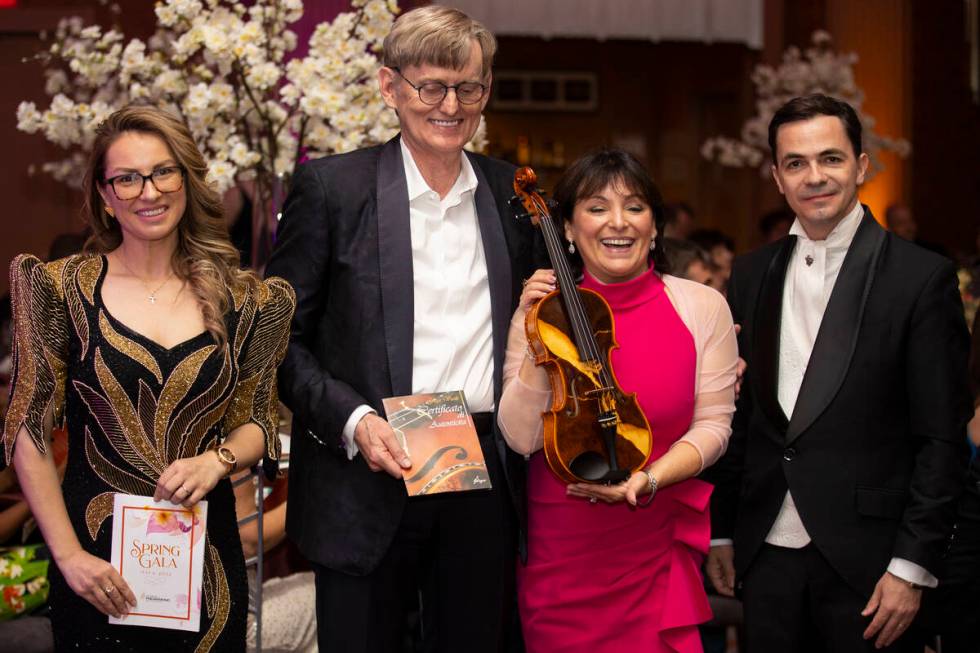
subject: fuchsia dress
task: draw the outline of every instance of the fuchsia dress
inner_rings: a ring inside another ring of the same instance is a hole
[[[711,486],[695,477],[661,490],[648,507],[634,509],[625,504],[593,503],[566,495],[566,487],[548,468],[543,453],[538,449],[529,459],[528,516],[528,564],[518,568],[519,604],[528,653],[613,652],[639,650],[647,653],[702,650],[697,625],[710,619],[711,613],[702,582],[700,567],[709,545],[710,531],[708,508]],[[692,429],[699,378],[699,354],[696,339],[675,308],[660,276],[651,273],[621,284],[604,285],[587,276],[581,286],[599,292],[612,308],[619,348],[612,353],[612,365],[622,389],[636,393],[654,433],[653,459],[659,458]],[[715,460],[724,446],[705,445],[703,440],[691,442],[706,459]],[[708,303],[728,315],[720,331],[731,329],[731,317],[718,293]],[[710,412],[716,425],[731,419],[728,407]],[[680,294],[692,291],[703,300],[704,293],[681,283]],[[728,440],[724,425],[714,432],[715,439]],[[734,355],[730,366],[723,366],[734,382]],[[728,335],[727,348],[733,349],[734,333]],[[500,425],[513,427],[504,415]],[[513,396],[506,412],[513,414]]]

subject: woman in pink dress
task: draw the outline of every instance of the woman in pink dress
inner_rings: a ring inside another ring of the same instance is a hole
[[[702,651],[697,626],[711,617],[699,570],[711,537],[707,507],[712,486],[694,477],[719,458],[727,443],[734,406],[737,348],[731,315],[723,297],[711,288],[664,274],[665,260],[659,247],[664,213],[658,190],[636,158],[619,150],[602,150],[576,161],[559,181],[554,193],[573,265],[583,267],[581,286],[600,293],[612,309],[619,348],[612,352],[611,364],[623,390],[636,393],[654,434],[654,447],[646,466],[620,485],[564,484],[549,470],[542,452],[542,413],[550,406],[551,392],[546,373],[529,359],[523,319],[529,306],[554,288],[555,278],[551,270],[539,270],[529,279],[511,324],[498,421],[509,447],[529,457],[528,502],[528,562],[518,570],[519,605],[528,653],[594,653],[635,650],[646,653]]]

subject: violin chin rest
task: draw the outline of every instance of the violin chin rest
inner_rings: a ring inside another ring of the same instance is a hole
[[[631,475],[628,470],[619,469],[613,470],[604,456],[594,451],[584,451],[573,459],[568,466],[569,471],[577,477],[587,482],[606,483],[620,483]]]

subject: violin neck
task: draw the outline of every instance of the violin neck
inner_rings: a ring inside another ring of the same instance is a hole
[[[580,360],[584,362],[604,362],[591,328],[591,324],[578,292],[572,271],[564,252],[565,242],[553,217],[549,215],[541,215],[540,224],[550,259],[554,269],[567,319],[572,327],[574,340],[578,351]]]

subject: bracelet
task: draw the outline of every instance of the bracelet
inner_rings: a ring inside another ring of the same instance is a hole
[[[657,491],[658,485],[657,480],[649,469],[644,469],[643,472],[647,476],[648,482],[648,486],[650,491],[646,499],[642,502],[637,503],[637,507],[646,507],[650,505]]]

